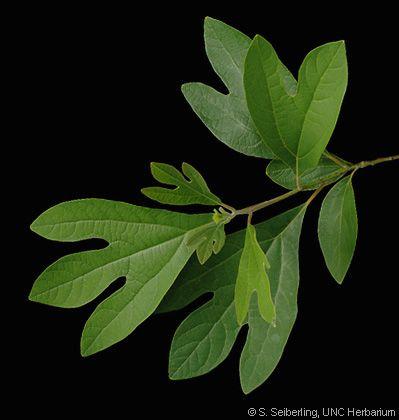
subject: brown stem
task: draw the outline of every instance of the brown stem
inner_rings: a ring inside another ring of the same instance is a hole
[[[379,158],[369,161],[363,161],[356,164],[350,167],[349,169],[357,169],[364,168],[369,166],[373,166],[382,163],[397,160],[399,160],[399,155],[394,155],[392,156]]]
[[[302,190],[298,189],[295,189],[297,190],[292,190],[286,193],[269,200],[264,201],[244,208],[235,212],[235,215],[248,214],[252,213],[259,210],[274,204],[296,194]]]
[[[250,212],[248,215],[248,217],[247,224],[250,225],[252,221],[252,214],[254,213]]]
[[[267,207],[284,200],[302,191],[304,189],[300,188],[295,189],[271,199],[249,206],[239,210],[233,211],[232,216],[241,215],[245,214],[249,215],[256,211],[260,210]],[[339,172],[343,175],[350,171],[355,171],[369,166],[373,166],[382,163],[390,161],[399,160],[399,155],[392,155],[394,156],[384,157],[380,158],[369,161],[363,161],[356,164],[351,165],[344,168],[341,163],[342,168]],[[325,180],[311,196],[307,202],[308,203],[326,186],[331,183]]]

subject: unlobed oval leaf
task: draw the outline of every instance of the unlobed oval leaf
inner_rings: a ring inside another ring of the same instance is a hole
[[[347,85],[348,75],[346,53],[344,40],[325,44],[311,51],[305,58],[299,70],[298,85],[298,91],[294,99],[296,105],[301,112],[301,130],[297,141],[296,164],[296,173],[300,175],[316,166],[330,139],[336,124]]]
[[[299,182],[303,190],[311,190],[315,189],[323,183],[327,181],[332,182],[336,181],[344,172],[343,168],[336,163],[326,157],[322,157],[316,167],[305,172],[299,179]],[[295,172],[288,165],[281,161],[274,159],[268,165],[266,171],[267,176],[274,182],[287,189],[292,190],[297,188],[297,180]]]
[[[338,283],[342,283],[348,269],[354,253],[356,243],[358,227],[354,192],[351,180],[353,176],[347,176],[331,188],[323,201],[319,217],[318,228],[318,233],[320,245],[328,268],[333,277]]]

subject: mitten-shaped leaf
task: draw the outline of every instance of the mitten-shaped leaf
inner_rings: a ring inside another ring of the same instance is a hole
[[[353,256],[356,243],[358,227],[355,200],[353,188],[351,180],[351,176],[347,176],[335,185],[328,193],[323,201],[319,217],[318,228],[318,233],[320,245],[328,268],[334,278],[338,283],[342,283],[348,269]]]
[[[237,30],[220,21],[210,18],[205,18],[204,31],[206,53],[214,69],[229,90],[227,95],[223,94],[208,86],[201,83],[187,83],[182,86],[182,92],[194,111],[213,134],[221,141],[233,149],[247,155],[268,158],[274,157],[269,148],[260,136],[251,118],[246,104],[242,79],[244,62],[250,43],[251,39]],[[290,83],[287,75],[286,79],[288,84]]]
[[[293,169],[297,177],[301,176],[304,172],[315,167],[327,145],[336,124],[347,83],[347,67],[344,43],[340,41],[327,44],[317,48],[308,54],[300,68],[297,91],[292,95],[285,89],[282,74],[282,65],[276,53],[270,43],[260,36],[256,36],[252,42],[245,61],[244,84],[248,108],[255,124],[261,136],[267,145],[278,158]]]
[[[192,231],[211,222],[212,218],[211,214],[189,215],[135,206],[124,203],[95,199],[87,199],[62,203],[46,211],[34,221],[31,227],[33,231],[46,238],[61,241],[78,241],[93,238],[105,239],[109,245],[102,249],[82,252],[63,257],[47,268],[35,282],[30,295],[31,300],[59,307],[78,307],[98,297],[116,278],[126,277],[125,285],[99,304],[87,322],[82,335],[81,350],[83,355],[89,355],[110,346],[126,337],[154,311],[194,251],[186,245],[186,237]]]
[[[267,271],[271,268],[266,256],[259,244],[256,238],[256,231],[253,225],[248,225],[246,230],[244,246],[239,265],[235,289],[235,305],[238,324],[242,325],[248,313],[249,308],[252,295],[256,292],[259,313],[263,319],[269,323],[274,323],[276,314],[274,304],[271,295],[270,283]]]
[[[157,181],[168,185],[177,186],[173,189],[158,187],[150,187],[141,189],[142,193],[148,197],[163,204],[184,205],[194,204],[213,205],[218,205],[222,204],[220,199],[210,191],[204,179],[198,171],[192,166],[186,163],[182,163],[182,173],[172,166],[168,164],[160,163],[151,163],[151,170],[152,174]]]
[[[188,316],[178,328],[173,339],[170,355],[169,371],[171,379],[183,379],[198,376],[206,373],[218,366],[228,355],[235,341],[241,327],[237,322],[234,299],[236,279],[246,232],[242,231],[227,236],[225,245],[220,253],[202,267],[196,260],[191,260],[161,303],[159,312],[174,310],[184,307],[206,293],[213,292],[213,298]],[[295,320],[297,311],[297,292],[299,280],[298,253],[299,239],[305,207],[301,206],[271,219],[256,226],[258,243],[270,262],[269,274],[271,294],[275,304],[276,322],[275,328],[261,317],[255,295],[253,295],[247,319],[249,331],[241,357],[240,366],[241,385],[245,393],[249,393],[265,381],[273,371],[280,358]]]

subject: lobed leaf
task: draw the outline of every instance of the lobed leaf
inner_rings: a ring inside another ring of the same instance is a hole
[[[186,241],[187,246],[192,247],[196,250],[198,260],[202,265],[211,257],[212,253],[218,254],[223,247],[225,242],[225,238],[224,223],[209,222],[209,224],[196,229],[189,234]]]
[[[76,307],[86,304],[95,298],[119,277],[126,277],[126,282],[124,286],[98,305],[84,327],[81,344],[82,355],[86,356],[104,349],[125,338],[143,321],[152,314],[194,251],[186,245],[185,241],[190,232],[212,221],[211,214],[189,215],[135,206],[125,203],[95,199],[87,199],[61,203],[49,209],[36,219],[31,226],[32,230],[45,238],[61,241],[77,241],[93,238],[105,239],[109,245],[103,249],[78,253],[63,257],[47,268],[34,283],[30,296],[33,301],[61,307]]]
[[[192,259],[162,302],[158,311],[163,312],[182,308],[205,293],[213,292],[213,298],[188,316],[178,328],[173,339],[170,355],[169,370],[171,379],[183,379],[201,375],[213,369],[227,357],[241,328],[237,322],[234,306],[234,292],[237,273],[245,235],[244,230],[228,236],[223,250],[203,267]],[[257,303],[252,299],[247,322],[250,328],[240,361],[240,375],[242,387],[245,393],[249,393],[267,379],[279,361],[296,317],[297,311],[297,292],[299,280],[298,253],[299,237],[306,206],[300,206],[256,226],[259,244],[270,262],[271,267],[268,273],[276,311],[276,327],[269,324],[260,316]]]
[[[159,187],[148,187],[141,190],[143,194],[150,198],[163,204],[184,205],[194,204],[213,205],[222,205],[221,200],[214,194],[210,190],[201,174],[192,166],[187,163],[182,163],[182,174],[176,168],[171,165],[163,163],[151,163],[151,171],[154,178],[159,182],[177,187],[174,189]],[[188,178],[187,180],[184,175]]]
[[[251,39],[237,30],[220,21],[210,18],[206,18],[204,24],[204,32],[206,53],[215,71],[229,90],[227,95],[223,94],[208,86],[201,83],[187,83],[182,86],[182,92],[194,111],[212,133],[221,141],[233,149],[246,155],[267,158],[274,157],[269,148],[264,142],[253,123],[246,104],[242,80],[244,62],[250,43]]]
[[[323,201],[319,217],[318,230],[319,242],[328,268],[333,277],[338,283],[342,283],[348,269],[354,253],[356,243],[358,227],[354,192],[351,180],[352,176],[347,176],[333,186]]]
[[[336,123],[347,84],[347,67],[345,46],[342,41],[329,43],[321,46],[310,52],[306,57],[299,71],[299,79],[296,94],[291,94],[284,88],[284,81],[281,75],[282,65],[275,51],[269,42],[257,35],[252,42],[245,61],[244,82],[247,104],[252,118],[261,136],[277,158],[282,161],[293,170],[298,178],[308,170],[316,167],[328,143]]]
[[[235,289],[235,305],[238,324],[242,325],[248,313],[252,295],[256,292],[258,305],[259,314],[266,322],[274,324],[276,314],[274,304],[271,296],[270,283],[267,272],[270,268],[270,265],[265,254],[256,239],[256,231],[253,225],[248,225],[246,229],[244,247],[241,255]]]

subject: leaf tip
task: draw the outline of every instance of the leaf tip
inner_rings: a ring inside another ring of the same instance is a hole
[[[188,169],[193,169],[192,165],[191,165],[186,162],[182,162],[182,165],[181,165],[183,173],[187,176],[186,171]]]
[[[169,379],[173,381],[177,381],[183,379],[180,375],[179,377],[178,370],[176,368],[172,368],[171,364],[170,366],[169,364],[168,375]]]
[[[204,26],[205,32],[207,28],[212,28],[212,27],[216,29],[217,26],[222,27],[227,25],[223,22],[217,19],[213,18],[209,16],[206,16],[204,19]]]
[[[186,95],[191,84],[192,86],[192,83],[191,83],[185,83],[181,85],[181,90],[182,94],[186,97]]]
[[[244,323],[246,318],[246,312],[244,315],[243,312],[236,306],[236,319],[237,323],[240,327],[243,326]]]
[[[247,395],[251,393],[253,389],[249,388],[247,388],[242,384],[241,383],[241,388],[244,394]]]
[[[86,358],[92,354],[93,353],[88,352],[85,350],[81,348],[80,353],[83,358]]]
[[[342,285],[344,279],[346,275],[346,271],[345,273],[338,275],[340,274],[333,274],[333,276],[336,282],[340,285]]]
[[[335,43],[337,46],[337,51],[342,50],[340,49],[344,50],[341,52],[344,54],[346,54],[346,41],[344,40],[339,40]]]
[[[268,42],[265,39],[265,38],[258,34],[256,34],[253,39],[253,43],[256,44],[254,43],[265,42],[265,41]]]
[[[154,162],[150,162],[150,167],[151,171],[158,166],[159,166],[159,162],[156,162],[152,161]]]
[[[30,225],[30,230],[36,233],[37,225],[37,219],[35,219]]]
[[[36,287],[37,284],[37,280],[33,285],[31,290],[28,296],[28,300],[32,302],[45,304],[50,305],[52,304],[46,299],[44,294],[39,292],[41,291]],[[40,278],[39,276],[39,278],[38,281]]]
[[[200,265],[204,265],[208,260],[211,256],[212,253],[207,252],[209,253],[204,254],[200,252],[199,253],[197,248],[197,257],[200,264]]]
[[[85,358],[92,355],[98,351],[98,350],[95,349],[94,350],[92,345],[88,345],[86,341],[86,338],[83,331],[83,333],[81,338],[80,347],[80,352],[81,356]]]
[[[37,302],[37,298],[36,300],[37,296],[34,293],[33,287],[28,296],[28,300],[33,302]]]
[[[344,40],[338,40],[326,44],[326,45],[331,46],[335,46],[336,48],[336,52],[340,51],[342,48],[344,55],[346,51],[346,41]],[[321,47],[323,47],[322,45]]]
[[[244,394],[247,395],[251,393],[257,386],[255,386],[249,383],[249,380],[245,378],[242,374],[242,372],[240,372],[240,380],[241,388]]]
[[[149,195],[149,189],[150,191],[151,187],[143,187],[145,188],[141,188],[140,192],[145,196],[150,198]]]
[[[41,230],[42,230],[41,216],[39,216],[31,223],[30,228],[30,230],[35,233],[42,236]]]

